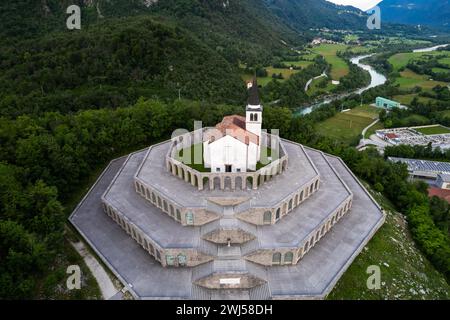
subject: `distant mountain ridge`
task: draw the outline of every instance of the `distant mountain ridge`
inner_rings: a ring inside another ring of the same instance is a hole
[[[384,0],[378,5],[381,9],[382,21],[393,22],[397,23],[418,25],[419,24],[450,28],[450,0]]]
[[[297,30],[305,30],[311,28],[318,28],[325,27],[331,29],[355,29],[360,30],[366,28],[366,24],[367,16],[360,10],[354,7],[348,6],[340,6],[324,0],[263,0],[269,9],[284,21]]]

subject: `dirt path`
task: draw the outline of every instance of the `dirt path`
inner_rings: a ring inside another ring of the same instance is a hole
[[[87,249],[82,241],[76,242],[78,243],[71,242],[72,245],[83,258],[87,266],[90,270],[92,274],[96,279],[103,297],[103,299],[107,300],[113,297],[120,292],[118,289],[116,289],[112,281],[107,273],[102,266],[96,259]]]

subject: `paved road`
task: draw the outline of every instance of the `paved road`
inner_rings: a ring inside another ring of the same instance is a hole
[[[305,91],[306,93],[308,89],[313,80],[326,76],[324,77],[328,77],[327,76],[325,72],[320,75],[313,78],[309,79],[305,86],[304,92]]]
[[[362,134],[363,140],[365,137],[365,135],[368,129],[375,125],[375,124],[379,122],[379,118],[377,119],[368,126],[367,127],[363,129]]]
[[[83,243],[80,241],[76,243],[71,241],[72,245],[83,258],[87,266],[90,270],[92,274],[96,279],[103,297],[103,299],[108,300],[115,296],[115,300],[122,298],[121,297],[121,292],[115,288],[113,283],[107,273],[102,266],[96,259],[87,249]]]

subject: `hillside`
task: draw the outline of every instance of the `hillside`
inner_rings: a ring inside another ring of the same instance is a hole
[[[325,27],[331,29],[362,29],[366,28],[366,17],[360,10],[353,7],[345,6],[339,6],[324,0],[263,0],[270,10],[293,28],[297,30],[302,31],[312,28],[318,28]]]
[[[391,22],[410,24],[420,24],[431,25],[437,27],[441,27],[450,28],[450,0],[383,0],[379,5],[382,11],[382,19]]]
[[[38,41],[24,41],[18,46],[4,46],[0,52],[0,114],[14,117],[23,114],[40,114],[47,111],[73,112],[82,109],[87,109],[126,106],[135,102],[141,96],[168,99],[178,98],[179,90],[182,97],[198,100],[240,102],[245,98],[245,89],[237,72],[221,55],[202,43],[182,29],[160,24],[147,17],[115,20],[110,23],[101,23],[81,32],[67,33],[55,33]]]

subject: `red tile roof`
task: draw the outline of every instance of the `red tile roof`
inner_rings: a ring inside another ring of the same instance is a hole
[[[242,116],[236,115],[230,115],[232,116],[227,116],[223,118],[222,122],[216,125],[216,129],[220,131],[223,136],[229,135],[248,145],[251,142],[258,145],[259,143],[259,137],[255,134],[246,130],[246,118]],[[209,140],[214,134],[211,132],[207,132],[205,135],[205,140]]]
[[[445,200],[450,203],[450,190],[438,188],[439,187],[429,187],[428,189],[428,193],[429,197],[436,196],[440,198]]]
[[[393,133],[389,133],[385,135],[387,136],[386,137],[390,139],[393,139],[398,138],[398,135],[397,135]]]

